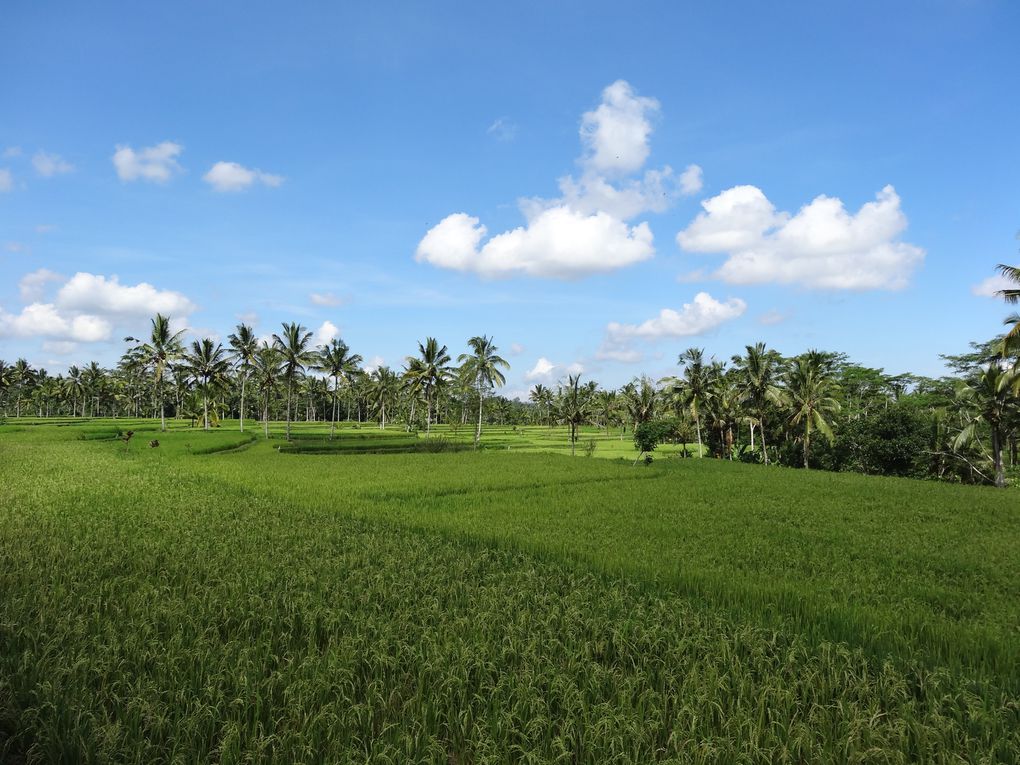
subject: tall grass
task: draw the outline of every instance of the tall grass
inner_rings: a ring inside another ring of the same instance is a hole
[[[197,451],[224,443],[225,433],[170,432],[160,445],[77,440],[70,429],[28,428],[0,434],[0,759],[24,756],[31,762],[874,762],[1011,762],[1020,750],[1020,702],[1016,693],[1017,512],[981,489],[758,469],[706,461],[633,468],[611,462],[524,454],[285,455],[260,442],[242,451],[197,457]],[[868,641],[872,629],[891,637]]]

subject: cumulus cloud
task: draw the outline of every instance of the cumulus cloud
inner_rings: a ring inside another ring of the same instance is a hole
[[[747,284],[773,282],[831,289],[899,289],[905,287],[913,271],[924,258],[924,250],[898,239],[907,226],[907,220],[900,208],[900,199],[892,186],[885,186],[876,196],[876,200],[863,205],[856,214],[848,213],[840,199],[821,195],[792,215],[777,210],[760,189],[753,186],[737,186],[702,202],[703,210],[688,227],[677,234],[677,243],[690,252],[726,253],[727,259],[714,276],[731,283]]]
[[[639,324],[629,324],[614,322],[607,324],[605,338],[596,358],[628,362],[639,361],[643,356],[634,346],[635,341],[654,341],[687,337],[703,334],[743,315],[747,307],[745,302],[739,298],[730,298],[724,301],[715,300],[708,292],[698,292],[690,303],[685,303],[679,310],[663,308],[658,315]]]
[[[518,275],[571,279],[626,267],[654,256],[653,235],[647,223],[628,224],[629,220],[645,212],[661,212],[668,208],[684,185],[669,166],[639,173],[649,155],[653,120],[659,108],[657,100],[636,95],[629,84],[621,79],[604,89],[599,106],[582,115],[580,133],[582,153],[578,163],[582,171],[578,177],[569,175],[559,179],[560,197],[552,199],[533,197],[517,200],[527,225],[486,238],[488,229],[467,212],[452,213],[429,230],[417,246],[415,260],[443,268],[475,272],[488,279]]]
[[[68,173],[74,170],[73,165],[64,160],[60,155],[43,151],[39,151],[32,157],[32,162],[38,174],[43,177],[48,178],[60,174]]]
[[[545,357],[540,357],[532,368],[524,374],[524,379],[529,382],[552,383],[558,376],[579,374],[584,371],[583,365],[577,361],[567,365],[554,363]]]
[[[337,307],[343,304],[344,300],[330,292],[320,293],[314,292],[309,294],[309,299],[312,304],[318,306]]]
[[[117,276],[108,277],[79,271],[58,290],[56,302],[61,308],[78,311],[123,316],[147,317],[157,313],[173,315],[186,315],[196,311],[196,306],[188,298],[179,292],[168,290],[159,290],[152,285],[144,282],[134,285],[121,285]]]
[[[112,160],[118,176],[123,181],[144,180],[159,183],[164,183],[183,170],[176,160],[183,150],[182,145],[169,141],[164,141],[154,146],[143,148],[137,151],[126,145],[117,145]]]
[[[367,360],[362,369],[367,373],[370,374],[386,364],[382,356],[376,355]]]
[[[1002,274],[995,274],[972,286],[971,291],[973,295],[982,297],[999,298],[998,292],[1002,290],[1015,288],[1016,285]]]
[[[9,192],[13,190],[13,177],[11,173],[8,169],[0,168],[0,193]]]
[[[701,191],[703,187],[703,172],[701,167],[695,164],[690,164],[680,176],[680,182],[681,192],[685,195],[692,195]]]
[[[176,314],[175,321],[195,310],[194,304],[180,293],[157,289],[146,283],[130,286],[120,284],[116,276],[108,277],[79,272],[61,286],[52,302],[41,302],[48,284],[63,281],[62,277],[44,268],[23,276],[19,283],[22,298],[28,303],[16,314],[0,308],[0,335],[28,338],[37,337],[50,341],[90,343],[108,340],[116,326],[128,326],[149,317],[156,312]]]
[[[279,187],[284,181],[282,176],[267,173],[257,169],[249,169],[235,162],[220,161],[215,163],[207,173],[203,176],[203,180],[212,186],[216,192],[236,192],[244,190],[257,183],[270,187]]]
[[[327,345],[333,340],[340,336],[340,329],[330,321],[327,320],[323,322],[315,333],[313,342],[316,346]]]
[[[108,339],[113,328],[110,322],[98,316],[84,314],[71,317],[65,316],[53,304],[33,303],[24,307],[19,314],[10,314],[0,307],[0,336],[29,337],[40,337],[85,342],[94,342]]]
[[[651,119],[658,114],[660,106],[656,99],[636,96],[630,84],[623,80],[618,80],[604,89],[601,102],[597,108],[584,114],[581,121],[580,136],[585,152],[582,163],[600,172],[627,174],[642,167],[650,152],[649,140],[653,129]]]
[[[651,258],[654,253],[651,230],[646,222],[632,227],[605,213],[584,215],[564,206],[543,211],[525,227],[520,227],[493,237],[479,248],[479,244],[488,230],[476,218],[460,212],[449,216],[428,232],[417,247],[416,260],[455,270],[473,270],[486,277],[496,278],[519,274],[544,277],[575,278],[594,273],[610,271]]]
[[[19,282],[19,289],[22,300],[26,302],[34,302],[40,300],[43,296],[47,284],[65,280],[62,276],[45,268],[41,268],[24,276]]]

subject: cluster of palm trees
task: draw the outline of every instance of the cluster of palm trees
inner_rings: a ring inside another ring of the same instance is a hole
[[[381,429],[394,422],[429,435],[438,422],[455,429],[473,422],[475,447],[479,446],[485,421],[507,425],[538,424],[565,426],[573,453],[583,426],[594,426],[606,433],[618,426],[620,438],[644,422],[668,419],[677,442],[697,445],[695,454],[875,472],[864,456],[869,428],[891,418],[886,413],[899,405],[910,409],[913,445],[921,473],[935,477],[1006,485],[1006,471],[1020,462],[1020,315],[1012,314],[1005,335],[964,356],[947,357],[959,376],[931,379],[908,374],[892,376],[851,362],[842,354],[813,351],[787,358],[757,342],[726,362],[706,357],[703,348],[689,348],[679,355],[677,373],[656,381],[643,376],[613,391],[573,374],[556,386],[534,385],[527,403],[497,396],[509,366],[489,336],[473,336],[455,362],[448,348],[429,336],[399,371],[383,366],[365,370],[363,358],[339,338],[314,346],[312,333],[297,323],[283,323],[279,332],[261,341],[251,326],[239,323],[225,345],[205,337],[186,344],[167,316],[155,315],[147,339],[126,338],[131,344],[114,370],[105,370],[94,362],[54,377],[20,359],[11,365],[0,360],[0,412],[8,416],[154,416],[165,431],[167,416],[192,419],[208,429],[224,417],[238,417],[243,432],[247,417],[260,419],[268,439],[270,420],[284,419],[288,440],[294,420],[329,420],[331,440],[340,421],[376,419]],[[1020,302],[1020,268],[1003,266],[1000,270],[1018,286],[999,293],[1010,303]]]
[[[305,401],[305,419],[319,419],[320,403],[325,402],[322,419],[330,420],[330,440],[335,436],[337,422],[351,417],[351,404],[355,404],[359,421],[363,414],[377,416],[381,429],[398,413],[402,413],[409,429],[416,427],[424,407],[424,429],[429,435],[442,407],[447,414],[450,397],[458,397],[465,420],[468,406],[476,408],[475,446],[480,442],[486,399],[505,382],[504,371],[510,368],[489,336],[470,337],[467,350],[454,366],[448,348],[430,337],[418,345],[419,355],[408,357],[400,374],[384,366],[365,371],[363,358],[338,337],[314,347],[312,332],[297,323],[286,323],[268,339],[260,340],[251,326],[239,323],[225,345],[204,337],[185,345],[183,330],[173,331],[170,316],[155,315],[146,339],[125,338],[131,345],[114,371],[108,373],[93,362],[84,371],[72,366],[66,376],[51,377],[43,370],[35,370],[22,358],[11,367],[0,360],[0,390],[5,408],[12,403],[15,417],[21,417],[24,403],[34,405],[37,416],[68,413],[72,416],[141,415],[149,413],[159,418],[165,432],[168,407],[176,418],[190,413],[208,430],[220,419],[218,412],[237,413],[240,431],[244,431],[246,413],[257,410],[268,438],[271,417],[282,406],[288,441],[300,401]],[[345,399],[348,406],[346,416],[341,412]]]

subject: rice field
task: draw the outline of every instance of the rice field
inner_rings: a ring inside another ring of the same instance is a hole
[[[227,424],[209,434],[177,424],[165,435],[150,421],[35,424],[0,425],[0,761],[44,763],[649,762],[1016,762],[1020,757],[1020,503],[1010,491],[662,457],[635,468],[630,437],[586,431],[581,438],[597,442],[592,458],[571,457],[563,428],[492,429],[479,452],[467,449],[472,429],[440,429],[432,438],[347,424],[331,442],[322,423],[296,424],[293,445]],[[126,428],[136,432],[128,444],[116,438]]]

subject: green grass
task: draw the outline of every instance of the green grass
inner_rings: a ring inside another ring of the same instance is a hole
[[[630,441],[615,460],[564,457],[563,429],[491,432],[482,452],[408,453],[420,437],[345,427],[331,447],[321,423],[296,425],[297,445],[328,444],[325,454],[286,453],[281,439],[250,441],[229,424],[211,433],[181,428],[152,434],[152,422],[104,422],[57,428],[22,422],[0,427],[0,743],[0,752],[38,762],[921,762],[1011,762],[1020,753],[1020,512],[1011,493],[981,488],[756,467],[708,460],[662,460],[634,468]],[[130,443],[79,438],[130,427],[138,433]],[[595,456],[609,456],[615,435],[599,443]],[[463,444],[470,431],[442,435]]]

